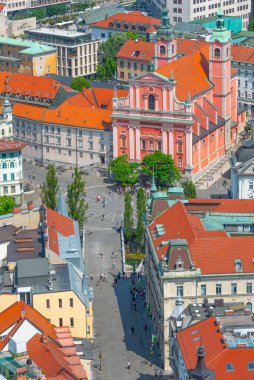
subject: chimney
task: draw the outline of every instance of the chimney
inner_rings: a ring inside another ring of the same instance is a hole
[[[26,367],[20,367],[22,368],[17,368],[16,371],[16,379],[19,380],[26,380]]]
[[[21,205],[15,205],[12,209],[12,213],[15,214],[21,213]]]
[[[28,211],[33,211],[33,203],[34,202],[30,201],[27,203],[27,207]]]

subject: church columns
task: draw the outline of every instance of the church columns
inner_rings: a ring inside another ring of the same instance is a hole
[[[133,85],[131,85],[129,89],[129,94],[130,104],[130,108],[133,108],[133,102],[134,104],[133,99],[134,101],[133,96]]]
[[[130,160],[134,160],[135,159],[134,152],[134,131],[132,126],[129,126],[129,154]]]
[[[118,157],[118,130],[117,126],[113,121],[113,156],[114,158]]]
[[[164,154],[167,154],[168,150],[168,133],[167,131],[163,129],[162,132],[162,150]]]
[[[174,158],[174,138],[173,129],[170,129],[168,133],[169,135],[169,143],[168,145],[169,149],[168,153]]]
[[[186,166],[190,167],[188,168],[192,167],[192,134],[191,130],[187,130],[186,133]]]
[[[140,161],[141,157],[140,152],[140,128],[138,127],[136,127],[136,141],[135,145],[136,149],[136,161]]]
[[[166,94],[167,89],[165,88],[163,88],[163,111],[166,111],[167,109],[167,102],[166,98],[167,92]]]
[[[134,107],[139,108],[140,108],[140,88],[137,84],[136,89],[136,106]]]

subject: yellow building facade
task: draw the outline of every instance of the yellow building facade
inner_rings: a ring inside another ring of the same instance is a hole
[[[53,292],[38,294],[33,294],[33,307],[49,320],[54,326],[69,326],[72,336],[76,338],[80,338],[93,339],[93,315],[92,302],[89,302],[89,308],[86,307],[75,293],[74,291],[64,291],[62,292]]]

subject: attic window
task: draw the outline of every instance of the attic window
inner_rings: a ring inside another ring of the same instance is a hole
[[[140,51],[135,50],[132,54],[132,56],[137,57],[139,56],[140,52]]]
[[[234,367],[232,363],[227,363],[226,366],[226,371],[230,372],[234,371]]]
[[[254,362],[250,362],[249,364],[248,362],[248,370],[253,371],[254,369]]]
[[[235,270],[238,271],[242,271],[242,263],[240,259],[236,259],[235,262]]]

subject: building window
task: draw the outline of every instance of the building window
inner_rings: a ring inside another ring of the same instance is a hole
[[[15,186],[11,186],[11,193],[15,193]]]
[[[59,308],[62,308],[62,299],[58,299]]]
[[[206,285],[201,285],[201,296],[206,296]]]
[[[154,142],[155,141],[151,140],[149,142],[149,150],[152,151],[154,150]]]
[[[15,180],[15,174],[13,173],[11,173],[11,180]]]
[[[50,307],[50,300],[48,299],[46,299],[46,308],[49,309]]]
[[[70,307],[74,307],[72,306],[74,305],[73,298],[70,298]]]
[[[142,150],[146,150],[146,140],[142,139],[141,142],[141,148]]]
[[[176,295],[180,297],[183,297],[184,293],[183,286],[181,286],[177,285],[176,290]]]
[[[182,167],[183,162],[182,161],[182,157],[178,157],[178,166],[181,167]]]
[[[67,139],[67,146],[70,147],[71,145],[71,139]]]
[[[216,295],[221,295],[222,293],[222,285],[220,284],[216,284]]]
[[[63,322],[62,318],[59,318],[59,326],[62,327],[63,326]]]
[[[246,286],[246,293],[248,294],[252,294],[252,283],[247,283]]]
[[[69,151],[68,152],[68,156],[71,156],[71,153],[73,152]]]
[[[229,372],[233,372],[234,371],[234,367],[232,363],[227,363],[226,366],[226,371]]]
[[[3,191],[4,194],[8,194],[8,186],[4,186]]]
[[[5,169],[7,168],[7,163],[4,162],[2,165],[2,168]]]
[[[242,263],[240,259],[236,259],[235,262],[235,270],[238,271],[242,271]]]
[[[162,146],[161,141],[158,141],[157,144],[157,150],[161,150],[162,148]]]
[[[83,152],[79,152],[79,157],[82,158],[83,158]]]
[[[220,58],[220,49],[219,48],[215,48],[214,51],[214,57],[219,58]]]
[[[82,130],[79,130],[79,137],[82,137]]]
[[[231,294],[237,294],[237,284],[236,283],[232,283],[231,286]]]
[[[177,153],[183,153],[183,146],[182,141],[178,141],[177,144]]]
[[[155,99],[154,95],[152,95],[150,94],[148,98],[148,106],[149,110],[155,110]]]
[[[253,181],[250,181],[249,184],[249,190],[253,190]]]
[[[70,319],[70,327],[73,328],[74,328],[74,319],[72,316]]]
[[[164,45],[160,45],[160,54],[165,54],[166,52],[166,47]]]
[[[93,142],[90,142],[89,145],[89,149],[92,150],[93,150]]]
[[[122,137],[121,140],[121,148],[126,148],[126,137]]]

